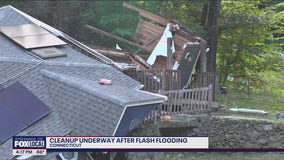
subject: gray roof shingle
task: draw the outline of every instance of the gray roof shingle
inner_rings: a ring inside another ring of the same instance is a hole
[[[113,135],[121,117],[123,112],[127,106],[132,106],[147,103],[145,104],[159,103],[163,101],[164,97],[147,93],[133,89],[140,87],[140,83],[125,75],[110,65],[104,64],[77,51],[66,45],[57,48],[66,53],[67,57],[62,57],[43,60],[30,55],[29,51],[24,49],[0,33],[0,83],[6,87],[17,81],[21,83],[52,110],[49,114],[16,135],[35,135],[39,136],[52,135],[56,136],[69,134],[76,135]],[[0,26],[28,24],[33,22],[11,6],[7,6],[0,8]],[[0,145],[0,159],[12,159],[11,138]],[[112,79],[112,85],[108,86],[99,85],[98,83],[101,78]]]
[[[11,6],[7,6],[0,8],[0,26],[13,25],[18,25],[31,23],[27,18],[22,16],[20,13],[16,12],[15,11]]]
[[[78,89],[89,93],[90,94],[102,99],[106,99],[110,102],[122,106],[129,106],[133,103],[144,103],[148,101],[160,100],[162,98],[157,96],[156,97],[151,94],[141,91],[116,85],[103,85],[99,84],[99,81],[93,81],[76,77],[62,74],[59,74],[45,70],[42,70],[41,72],[44,76],[58,81],[67,85],[72,86]]]

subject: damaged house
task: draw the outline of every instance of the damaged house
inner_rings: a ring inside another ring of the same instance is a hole
[[[189,88],[207,87],[211,84],[213,88],[213,99],[216,99],[218,79],[217,75],[213,73],[208,73],[206,64],[207,58],[207,53],[210,48],[205,40],[180,23],[174,20],[170,20],[137,7],[128,3],[124,2],[123,6],[139,13],[140,18],[135,31],[134,38],[135,42],[132,42],[89,25],[85,25],[87,29],[97,32],[138,48],[137,52],[125,54],[124,52],[114,51],[112,55],[107,51],[103,51],[101,52],[107,56],[109,56],[115,60],[119,57],[128,56],[129,62],[136,66],[139,71],[137,79],[145,85],[145,90],[156,92]],[[142,78],[147,79],[143,76],[151,73],[156,75],[156,79],[160,77],[165,77],[164,84],[155,89],[151,81],[147,82]],[[151,53],[147,57],[138,53],[141,49]],[[174,73],[161,73],[165,71]],[[155,74],[163,74],[166,76],[157,75]],[[171,78],[167,75],[170,74]],[[127,69],[126,67],[121,69]],[[144,75],[139,75],[141,73]]]
[[[133,77],[144,85],[143,90],[168,96],[168,100],[156,112],[152,114],[157,116],[167,114],[183,113],[188,114],[199,112],[210,112],[212,104],[212,101],[217,101],[218,85],[218,75],[207,72],[207,53],[210,48],[205,40],[193,32],[185,26],[174,20],[170,20],[142,9],[129,3],[124,2],[123,6],[134,11],[139,13],[139,19],[134,36],[135,43],[89,25],[85,25],[87,29],[94,31],[128,44],[139,48],[135,53],[126,53],[119,51],[114,51],[112,55],[107,51],[101,52],[117,61],[117,57],[128,57],[128,62],[132,64],[131,67],[136,66],[136,75],[129,71],[129,67],[122,67],[118,65],[121,63],[116,63],[119,68]],[[146,56],[138,53],[140,50],[144,50],[150,53],[150,54]]]
[[[77,41],[60,31],[34,18],[11,6],[5,6],[0,9],[0,91],[0,159],[8,159],[17,158],[12,155],[12,136],[31,136],[35,135],[40,136],[50,136],[54,135],[59,136],[70,135],[93,136],[124,136],[131,130],[147,115],[160,104],[166,100],[166,97],[157,94],[141,91],[141,84],[113,67],[113,61]]]

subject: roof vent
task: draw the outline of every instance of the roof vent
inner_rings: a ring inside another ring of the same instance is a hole
[[[30,51],[35,54],[44,59],[51,58],[66,56],[66,53],[65,53],[58,49],[54,47],[47,47],[49,48],[46,48],[34,49]]]

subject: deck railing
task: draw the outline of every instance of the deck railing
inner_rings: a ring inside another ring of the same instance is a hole
[[[142,70],[138,72],[138,81],[142,83],[144,86],[143,90],[156,93],[160,93],[164,91],[175,90],[177,90],[181,88],[180,71],[178,70],[157,69],[156,69],[150,69],[146,70]]]
[[[193,74],[190,86],[191,88],[195,88],[208,87],[210,85],[212,85],[212,98],[215,102],[218,98],[218,94],[219,90],[218,83],[219,85],[219,75],[215,73],[205,72],[207,73],[199,73]]]
[[[191,89],[181,89],[181,74],[179,70],[166,70],[150,69],[148,70],[143,70],[138,72],[138,79],[144,86],[143,90],[147,91],[161,94],[167,96],[168,100],[153,111],[146,117],[145,121],[152,121],[157,119],[164,115],[183,114],[193,114],[205,112],[208,113],[211,111],[212,100],[216,100],[218,91],[218,82],[219,78],[217,74],[211,73],[200,73],[192,75],[192,80],[190,85]]]
[[[168,98],[166,102],[160,105],[157,109],[152,111],[145,119],[145,122],[154,121],[165,115],[184,114],[208,113],[212,112],[211,111],[212,95],[212,87],[211,85],[208,87],[191,89],[175,90],[169,91],[165,91],[162,93],[168,97]]]
[[[177,90],[182,89],[181,82],[181,72],[178,70],[156,69],[146,69],[148,70],[143,70],[139,71],[137,77],[136,81],[137,80],[143,84],[144,86],[143,90],[156,93],[160,93],[164,91]],[[218,74],[206,72],[207,73],[199,73],[193,74],[190,85],[188,86],[191,88],[200,88],[207,87],[212,84],[212,98],[213,100],[217,100],[217,96],[219,91],[218,82],[219,84],[219,78]]]

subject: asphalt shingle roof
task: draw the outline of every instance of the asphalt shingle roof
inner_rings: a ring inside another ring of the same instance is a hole
[[[113,85],[103,85],[99,84],[99,81],[93,81],[77,77],[70,76],[56,73],[45,70],[41,70],[41,72],[44,76],[65,84],[86,92],[95,96],[102,99],[107,99],[109,102],[123,106],[127,106],[130,105],[135,102],[137,103],[141,103],[145,102],[150,101],[158,100],[160,99],[160,97],[156,97],[151,94],[141,91],[124,87],[117,85],[111,86]]]
[[[135,89],[139,87],[140,83],[125,75],[111,66],[100,62],[77,51],[66,45],[57,48],[66,53],[67,57],[61,57],[42,60],[32,56],[30,52],[21,47],[0,33],[0,83],[6,87],[17,81],[21,83],[52,110],[49,114],[16,135],[35,135],[39,136],[52,135],[64,135],[68,134],[77,135],[113,135],[121,117],[125,107],[145,103],[159,103],[163,101],[164,97],[159,96],[139,91]],[[7,6],[0,8],[0,26],[13,25],[19,25],[33,23],[31,21],[12,7]],[[0,145],[0,159],[12,159],[12,142],[11,138]],[[103,86],[98,83],[101,78],[112,79],[112,85],[108,86]]]

